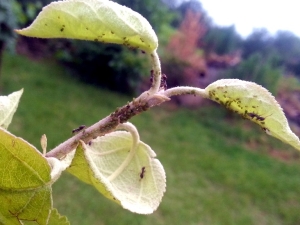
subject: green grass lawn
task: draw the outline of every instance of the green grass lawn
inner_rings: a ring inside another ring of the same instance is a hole
[[[168,107],[155,108],[136,117],[131,120],[140,131],[141,139],[155,150],[167,173],[167,191],[158,210],[151,215],[137,215],[123,209],[118,205],[101,196],[93,187],[82,183],[70,175],[66,173],[53,185],[54,205],[61,214],[68,216],[72,225],[160,225],[164,224],[181,225],[253,225],[300,225],[300,162],[298,152],[266,135],[260,129],[241,119],[233,116],[216,106],[195,110],[181,109],[175,110]],[[124,96],[81,83],[64,74],[63,70],[53,63],[34,62],[19,56],[5,55],[0,83],[2,95],[24,88],[24,94],[9,130],[16,135],[22,137],[39,148],[40,136],[45,133],[48,139],[48,148],[52,148],[71,136],[71,130],[82,124],[90,125],[112,112],[117,107],[127,103],[132,97]],[[269,156],[271,151],[287,154],[289,161]]]

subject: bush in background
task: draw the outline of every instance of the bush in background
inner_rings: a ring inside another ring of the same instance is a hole
[[[0,1],[0,72],[1,70],[2,58],[3,52],[6,46],[10,47],[10,49],[14,49],[11,47],[13,47],[15,40],[15,35],[13,31],[13,30],[16,26],[16,22],[12,9],[12,3],[9,1]]]

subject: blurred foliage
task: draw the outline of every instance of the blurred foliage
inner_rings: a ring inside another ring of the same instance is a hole
[[[255,82],[265,87],[272,93],[276,95],[277,92],[278,82],[281,77],[282,71],[277,65],[277,61],[276,57],[272,58],[272,57],[265,59],[262,55],[258,53],[253,53],[250,57],[243,61],[237,66],[226,71],[224,76],[227,78],[235,78]]]
[[[166,54],[163,59],[162,64],[163,71],[166,72],[166,73],[168,77],[167,81],[168,87],[174,87],[182,85],[184,85],[184,73],[185,69],[189,66],[189,63],[185,61],[180,59],[181,58],[176,57],[171,54]]]
[[[37,15],[42,8],[43,4],[43,2],[38,0],[12,0],[13,8],[14,13],[18,24],[18,26],[23,27],[30,25]]]
[[[80,80],[106,88],[124,93],[133,93],[137,87],[141,78],[141,76],[150,75],[150,69],[149,60],[139,52],[126,49],[117,45],[105,45],[94,42],[89,42],[78,40],[74,40],[72,41],[65,41],[65,43],[60,42],[61,48],[57,48],[57,42],[56,45],[56,58],[62,62],[69,69],[70,69],[73,76],[77,76]]]

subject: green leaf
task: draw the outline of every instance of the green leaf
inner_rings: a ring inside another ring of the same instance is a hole
[[[300,143],[299,139],[291,130],[288,124],[288,122],[281,107],[269,91],[256,83],[234,79],[221,79],[208,86],[205,90],[210,99],[219,103],[227,108],[256,123],[268,134],[277,138],[282,141],[291,145],[300,151]]]
[[[0,127],[7,129],[12,120],[12,118],[18,106],[20,98],[23,92],[23,89],[19,90],[21,91],[14,92],[11,94],[7,96],[0,96]]]
[[[156,35],[148,21],[139,14],[124,6],[122,6],[114,2],[105,0],[70,0],[66,1],[62,1],[54,2],[43,8],[43,10],[29,27],[21,30],[17,30],[16,32],[22,35],[43,38],[69,38],[96,41],[110,43],[122,44],[129,47],[138,48],[147,52],[153,52],[158,46],[158,40]]]
[[[113,200],[132,212],[143,214],[149,214],[156,210],[161,201],[164,192],[166,187],[166,179],[164,170],[160,162],[156,159],[154,151],[147,145],[139,140],[134,154],[128,158],[133,146],[133,138],[129,132],[121,131],[116,131],[93,140],[89,145],[82,144],[78,146],[73,160],[71,165],[67,170],[74,175],[85,182],[94,186],[106,197]],[[124,167],[120,166],[124,161],[129,159],[129,163]]]
[[[52,208],[51,185],[53,182],[51,179],[51,167],[46,160],[37,149],[22,139],[14,136],[7,131],[0,128],[0,193],[0,200],[1,204],[0,211],[0,222],[4,221],[4,224],[19,224],[23,221],[35,221],[39,224],[47,224],[50,214]]]
[[[57,209],[52,209],[49,220],[47,225],[69,225],[70,223],[67,218],[68,217],[62,216],[58,213]]]
[[[57,209],[52,209],[49,217],[48,222],[45,223],[48,225],[70,225],[70,223],[67,218],[66,216],[62,216],[58,213]],[[21,221],[23,225],[37,225],[37,222],[34,220],[28,221],[30,220],[23,220]],[[3,223],[1,223],[1,218],[0,220],[0,224],[2,225],[2,224],[6,225],[9,224],[7,221]],[[17,222],[14,224],[18,224],[19,225],[21,223],[18,220],[14,220]]]
[[[0,213],[12,224],[20,224],[21,220],[35,221],[39,224],[47,224],[47,223],[52,205],[51,192],[51,187],[46,186],[41,188],[36,188],[32,190],[16,191],[8,191],[0,189],[0,198],[1,206]]]

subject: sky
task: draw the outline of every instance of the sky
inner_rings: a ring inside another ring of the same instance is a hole
[[[202,4],[203,8],[207,11],[208,15],[216,25],[224,26],[235,25],[236,30],[242,37],[246,37],[252,32],[254,28],[266,28],[271,34],[275,34],[279,30],[287,30],[292,32],[296,35],[300,37],[300,0],[199,0]]]

